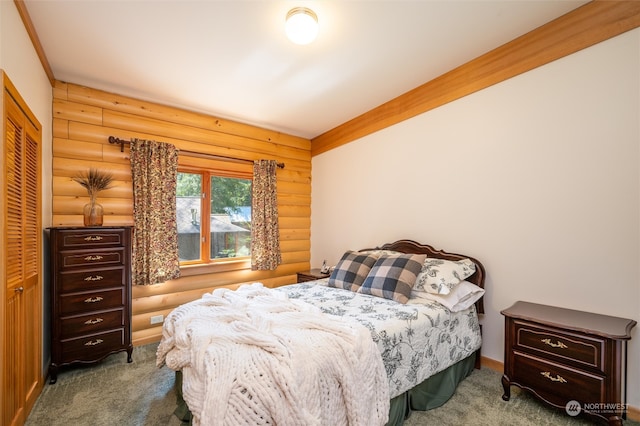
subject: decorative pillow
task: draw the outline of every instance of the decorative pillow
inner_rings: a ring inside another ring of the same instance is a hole
[[[382,256],[376,261],[361,287],[357,291],[360,293],[391,299],[403,304],[407,302],[411,294],[411,290],[426,258],[426,255],[410,254],[391,254]]]
[[[356,291],[364,281],[373,265],[375,264],[377,257],[372,255],[360,253],[355,251],[346,251],[333,270],[329,278],[328,285],[330,287],[342,288],[347,290]]]
[[[475,264],[469,259],[464,259],[457,261],[453,261],[435,258],[427,258],[418,277],[414,286],[414,291],[422,291],[435,294],[447,294],[457,285],[475,272]]]
[[[413,304],[414,303],[420,304],[427,300],[437,302],[448,308],[451,312],[457,312],[468,309],[471,306],[484,295],[485,290],[470,282],[466,281],[462,281],[450,291],[450,293],[445,295],[428,293],[426,292],[416,292],[412,291],[411,299],[409,303]]]
[[[379,257],[383,255],[398,254],[404,254],[401,252],[391,250],[373,249],[369,250],[363,250],[359,251],[360,253],[373,255],[379,258]]]

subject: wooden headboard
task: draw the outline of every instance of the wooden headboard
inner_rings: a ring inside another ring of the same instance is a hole
[[[435,250],[432,246],[420,243],[410,240],[399,240],[392,243],[388,243],[376,248],[363,250],[390,250],[405,253],[425,254],[429,257],[455,261],[467,258],[476,264],[476,272],[465,280],[469,281],[484,289],[485,271],[484,266],[476,259],[470,256],[454,253],[449,253],[442,250]],[[483,297],[476,302],[476,308],[479,313],[484,314]]]

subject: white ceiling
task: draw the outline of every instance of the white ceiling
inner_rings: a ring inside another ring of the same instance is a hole
[[[518,0],[498,1],[482,0],[344,1],[234,0],[25,0],[26,6],[56,79],[132,97],[178,107],[308,138],[317,136],[448,71],[586,3],[572,0]],[[308,6],[316,12],[320,25],[319,36],[311,45],[301,46],[291,43],[284,34],[284,16],[294,6]]]

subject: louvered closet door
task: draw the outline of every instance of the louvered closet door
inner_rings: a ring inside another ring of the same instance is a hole
[[[2,409],[4,425],[22,425],[36,400],[41,387],[41,366],[42,337],[41,330],[42,312],[40,274],[41,257],[40,184],[40,137],[39,124],[31,120],[15,99],[22,100],[8,90],[5,78],[4,101],[4,162],[5,178],[3,187],[5,212],[4,237],[5,289],[3,356],[3,404]]]

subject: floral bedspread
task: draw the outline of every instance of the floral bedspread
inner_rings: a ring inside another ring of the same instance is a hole
[[[301,300],[319,307],[323,312],[361,323],[370,330],[373,339],[381,353],[390,385],[389,396],[393,398],[420,383],[432,375],[469,356],[481,346],[481,335],[475,306],[461,312],[454,313],[438,303],[424,300],[417,301],[411,300],[405,305],[383,298],[355,293],[347,290],[327,287],[325,279],[279,287],[275,290],[286,292],[289,298]]]

